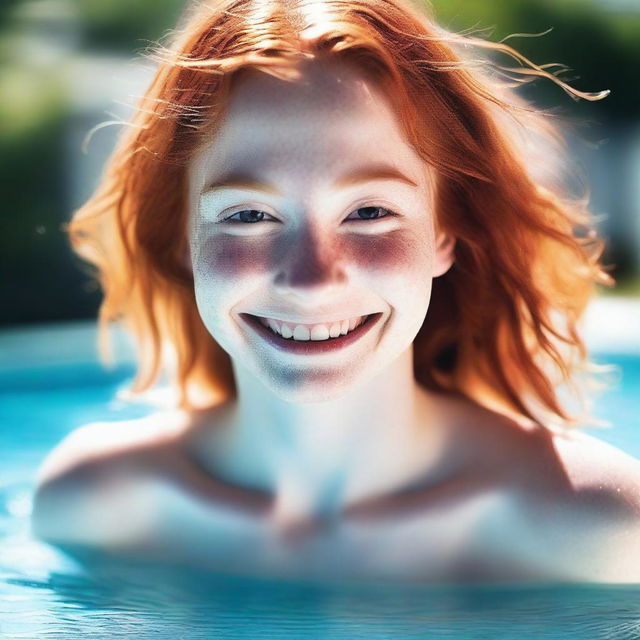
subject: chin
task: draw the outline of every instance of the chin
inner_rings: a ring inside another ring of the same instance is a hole
[[[327,372],[322,374],[290,370],[282,373],[276,380],[274,376],[264,381],[265,386],[275,395],[285,402],[296,404],[318,403],[331,401],[346,395],[362,384],[366,382],[365,376],[353,374],[336,375],[336,372]]]

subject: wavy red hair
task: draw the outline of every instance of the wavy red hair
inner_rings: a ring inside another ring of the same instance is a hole
[[[158,69],[129,126],[123,132],[94,196],[75,213],[68,228],[73,249],[95,267],[104,295],[99,315],[101,357],[109,362],[108,323],[122,319],[135,340],[139,368],[131,389],[135,395],[152,387],[164,371],[178,393],[177,404],[186,409],[213,405],[236,391],[230,361],[205,328],[196,309],[192,276],[183,259],[187,245],[186,166],[200,144],[216,132],[237,72],[252,67],[294,83],[298,77],[298,61],[330,57],[352,63],[391,96],[409,142],[435,173],[436,223],[456,237],[455,265],[434,283],[429,312],[414,342],[414,370],[417,381],[430,390],[461,394],[493,408],[543,422],[556,420],[573,425],[558,396],[558,385],[571,382],[589,361],[578,328],[578,320],[597,284],[612,284],[600,261],[603,245],[592,228],[585,198],[571,198],[559,182],[542,173],[539,151],[563,164],[559,132],[548,113],[537,111],[515,95],[513,85],[544,76],[574,97],[594,100],[606,94],[581,93],[562,81],[550,66],[537,66],[509,46],[448,32],[437,25],[424,10],[403,0],[220,0],[192,6],[175,32],[172,46],[157,50]],[[512,70],[489,61],[494,54],[509,56],[521,64]],[[489,54],[471,59],[468,52]]]

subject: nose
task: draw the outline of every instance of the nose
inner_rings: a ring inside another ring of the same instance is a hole
[[[321,236],[318,232],[306,226],[291,240],[282,252],[278,267],[275,272],[273,283],[276,293],[285,296],[290,296],[309,301],[314,298],[325,297],[343,286],[346,280],[346,276],[340,242],[334,238]]]

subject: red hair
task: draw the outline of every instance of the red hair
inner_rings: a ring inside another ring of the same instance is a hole
[[[158,52],[159,67],[128,128],[124,130],[94,196],[73,216],[68,229],[73,249],[95,267],[104,295],[99,316],[101,357],[109,361],[108,332],[110,321],[123,320],[137,345],[139,368],[131,390],[135,394],[151,388],[164,370],[179,393],[178,406],[188,409],[217,403],[236,391],[229,358],[204,327],[196,307],[191,274],[183,260],[187,245],[186,165],[199,145],[214,134],[222,119],[234,78],[241,69],[256,68],[288,81],[297,81],[297,61],[323,57],[350,62],[382,86],[394,102],[408,141],[436,175],[435,206],[437,224],[456,238],[455,266],[434,281],[430,308],[414,343],[414,370],[417,381],[430,390],[462,394],[488,406],[537,420],[559,418],[568,425],[570,417],[558,398],[558,384],[570,383],[587,362],[587,352],[576,325],[597,283],[613,283],[599,262],[604,245],[592,229],[585,199],[571,199],[560,184],[540,174],[541,163],[532,153],[543,147],[546,161],[559,155],[561,137],[549,117],[518,98],[510,86],[539,77],[548,78],[574,97],[595,100],[607,94],[582,93],[567,85],[546,67],[537,66],[508,46],[444,31],[423,11],[404,0],[218,0],[195,5],[186,15],[171,47]],[[467,50],[509,55],[522,65],[513,69],[467,57]]]

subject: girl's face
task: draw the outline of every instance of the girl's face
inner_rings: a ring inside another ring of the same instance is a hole
[[[444,273],[452,263],[453,239],[435,235],[429,169],[404,138],[394,112],[382,93],[354,70],[341,64],[313,62],[305,70],[301,82],[289,83],[254,70],[245,72],[234,86],[226,118],[214,139],[200,150],[189,167],[190,210],[189,241],[197,305],[206,328],[234,362],[253,373],[268,388],[288,402],[324,401],[377,375],[410,347],[424,320],[429,303],[432,278]],[[374,316],[346,336],[332,337],[347,330],[346,319]],[[277,321],[273,328],[294,336],[286,340],[258,321],[258,317]],[[324,338],[328,339],[299,341],[295,338]]]

